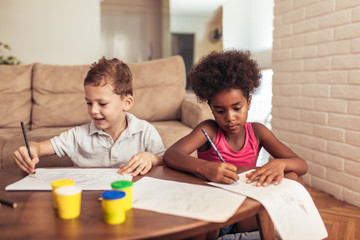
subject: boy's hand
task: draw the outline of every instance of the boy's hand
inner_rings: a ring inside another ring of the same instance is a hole
[[[231,184],[238,180],[240,178],[239,177],[236,172],[237,168],[233,165],[227,163],[213,162],[206,162],[205,166],[200,171],[202,176],[203,176],[207,179],[213,182]]]
[[[153,164],[159,157],[149,152],[143,152],[136,154],[130,159],[128,163],[121,167],[120,168],[118,172],[124,175],[132,172],[132,176],[136,176],[139,174],[143,175],[145,174],[152,168]]]
[[[256,170],[246,174],[247,179],[246,183],[252,183],[253,181],[257,181],[256,186],[261,186],[265,187],[269,185],[272,181],[274,181],[274,185],[278,185],[280,182],[284,177],[285,163],[279,159],[273,159],[266,164],[260,168],[256,169]]]
[[[35,146],[30,145],[30,151],[33,158],[31,159],[30,159],[28,151],[26,147],[27,146],[22,146],[15,151],[13,157],[13,158],[15,162],[21,169],[30,174],[32,174],[35,170],[35,166],[39,161],[37,150]]]

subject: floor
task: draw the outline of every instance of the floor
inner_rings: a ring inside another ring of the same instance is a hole
[[[357,239],[360,240],[360,208],[343,202],[336,199],[330,195],[312,188],[306,187],[313,199],[325,224],[326,228],[328,232],[328,238],[326,239],[333,240],[337,239],[346,240],[353,240]]]
[[[330,195],[326,193],[320,191],[307,186],[306,188],[310,194],[313,199],[315,204],[317,207],[326,227],[328,234],[327,240],[360,240],[360,208],[353,206],[342,201],[336,199]],[[255,233],[250,235],[238,234],[232,234],[226,235],[221,238],[218,238],[218,240],[254,240],[260,239],[259,233]]]

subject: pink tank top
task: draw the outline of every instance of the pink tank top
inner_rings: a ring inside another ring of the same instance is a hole
[[[256,166],[258,155],[258,144],[250,122],[246,122],[245,125],[246,134],[245,138],[245,142],[242,149],[239,151],[234,151],[228,144],[226,140],[222,130],[219,128],[216,140],[214,144],[218,150],[225,161],[227,163],[231,164],[235,166]],[[220,160],[213,148],[211,148],[206,151],[202,152],[198,152],[198,158],[210,161],[220,162]]]

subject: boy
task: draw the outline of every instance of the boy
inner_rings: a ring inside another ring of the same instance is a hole
[[[75,167],[120,167],[118,172],[122,174],[132,173],[133,176],[146,174],[150,170],[153,165],[158,165],[162,164],[162,156],[165,150],[160,136],[154,127],[146,121],[138,119],[127,111],[131,109],[134,100],[132,94],[132,75],[127,65],[117,59],[108,60],[103,57],[97,63],[93,63],[84,81],[85,99],[88,106],[88,113],[92,120],[90,123],[75,127],[51,139],[41,142],[30,142],[30,150],[33,158],[30,159],[26,147],[22,146],[14,152],[14,160],[19,167],[26,172],[31,173],[35,172],[35,166],[39,161],[39,157],[56,154],[60,157],[67,154],[72,160]]]

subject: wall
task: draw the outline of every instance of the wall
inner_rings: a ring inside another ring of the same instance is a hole
[[[128,62],[140,62],[154,59],[158,59],[170,55],[170,49],[169,14],[169,0],[103,0],[101,4],[101,25],[102,51],[107,58],[111,58],[116,57]],[[169,41],[164,45],[163,41]]]
[[[162,17],[162,57],[170,57],[171,55],[171,42],[170,23],[170,5],[169,0],[163,0],[161,1],[162,11],[161,9]]]
[[[223,5],[223,41],[224,49],[233,49],[248,50],[251,52],[252,58],[256,60],[262,70],[262,75],[261,84],[252,95],[252,102],[247,121],[252,122],[261,122],[271,129],[270,121],[271,120],[272,79],[271,60],[272,47],[273,17],[273,12],[274,0],[226,0]],[[261,148],[257,162],[257,166],[261,166],[269,161],[269,155],[264,148]]]
[[[35,62],[40,62],[50,64],[87,64],[97,60],[100,55],[100,0],[30,0],[0,0],[0,41],[9,44],[12,49],[11,54],[15,56],[21,60],[23,64]]]
[[[360,207],[360,37],[360,0],[309,0],[305,1],[289,0],[275,0],[274,18],[274,37],[272,63],[274,73],[273,80],[273,92],[272,129],[277,136],[308,162],[309,170],[305,178],[306,184],[331,194],[340,199]]]
[[[271,68],[272,39],[273,25],[273,12],[274,0],[228,0],[224,2],[223,9],[223,41],[224,49],[229,49],[233,48],[250,50],[254,59],[258,62],[261,68]]]
[[[222,9],[221,7],[213,11],[206,14],[196,15],[187,15],[175,14],[172,12],[171,1],[170,2],[170,32],[173,33],[195,34],[194,53],[194,63],[197,63],[201,57],[208,54],[212,51],[217,50],[223,50],[223,44],[222,37],[219,41],[213,42],[210,41],[210,36],[212,32],[216,29],[222,30]]]

